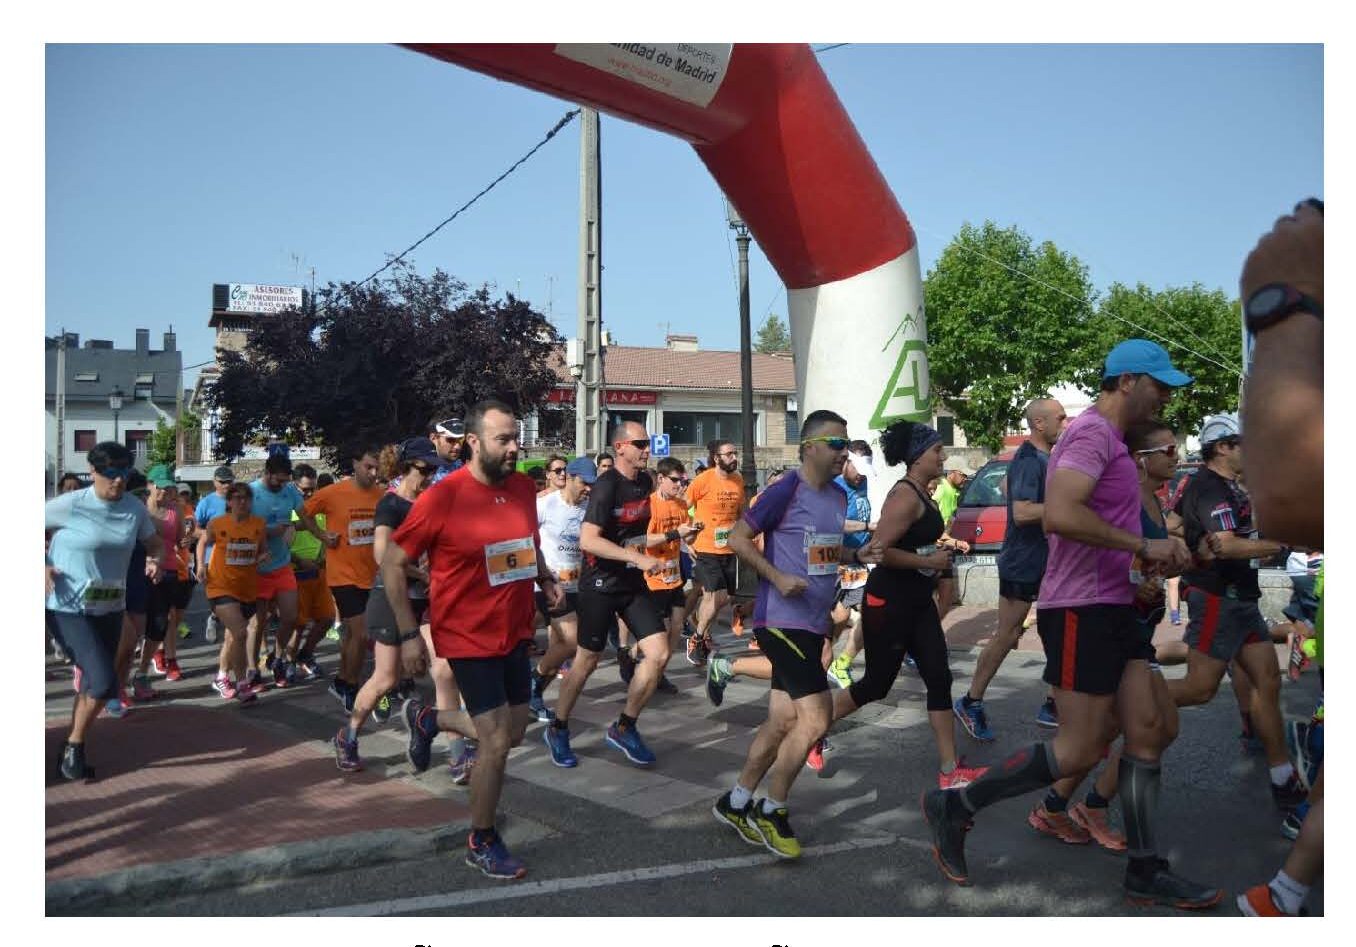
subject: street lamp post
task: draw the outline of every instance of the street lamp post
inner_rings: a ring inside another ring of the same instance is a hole
[[[109,396],[109,406],[113,414],[114,424],[114,441],[119,441],[119,415],[123,405],[124,392],[119,387],[115,387]]]
[[[728,225],[735,232],[738,249],[738,279],[739,283],[741,395],[743,473],[747,492],[751,496],[757,489],[757,472],[753,415],[752,352],[748,257],[751,238],[747,227],[734,205],[727,198],[725,202]]]

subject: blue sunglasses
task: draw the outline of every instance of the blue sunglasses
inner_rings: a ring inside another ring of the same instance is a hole
[[[95,468],[95,471],[103,477],[111,480],[120,479],[127,479],[134,468],[132,467],[106,467],[104,468]]]

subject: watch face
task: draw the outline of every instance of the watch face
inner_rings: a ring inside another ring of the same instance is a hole
[[[1248,314],[1254,316],[1264,316],[1274,311],[1284,303],[1288,295],[1284,286],[1272,285],[1257,291],[1249,302]]]

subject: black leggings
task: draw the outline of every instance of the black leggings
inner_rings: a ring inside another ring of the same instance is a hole
[[[858,707],[886,696],[896,680],[906,653],[912,656],[927,689],[927,711],[950,711],[952,675],[949,667],[947,647],[935,604],[930,597],[924,600],[902,596],[884,600],[868,592],[862,608],[862,626],[866,668],[864,676],[848,688],[852,699]]]

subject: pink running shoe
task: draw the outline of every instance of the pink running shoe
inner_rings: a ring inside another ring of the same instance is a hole
[[[988,767],[970,767],[965,765],[964,757],[960,757],[957,761],[954,769],[949,773],[938,772],[938,785],[940,789],[958,789],[970,784],[987,772]]]

